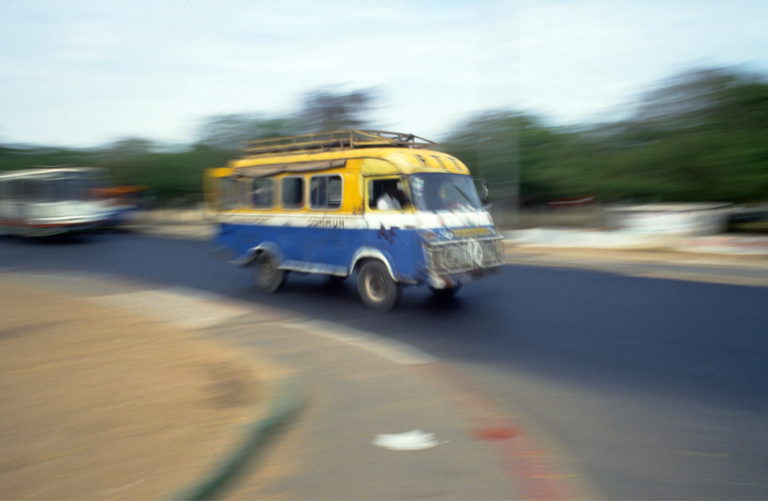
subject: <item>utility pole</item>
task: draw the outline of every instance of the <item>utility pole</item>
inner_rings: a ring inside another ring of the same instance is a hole
[[[520,223],[520,131],[520,122],[519,117],[515,117],[514,124],[512,130],[512,153],[510,161],[511,165],[511,172],[510,174],[512,186],[511,215],[511,225],[513,229],[519,229]]]

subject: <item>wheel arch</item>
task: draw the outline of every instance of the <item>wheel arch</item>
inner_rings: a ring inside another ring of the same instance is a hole
[[[254,264],[259,255],[266,252],[273,256],[279,266],[283,261],[283,255],[278,245],[273,242],[263,242],[257,246],[253,247],[247,251],[245,259],[243,259],[242,264],[244,266],[249,266]]]
[[[350,268],[350,272],[356,272],[367,260],[377,260],[382,262],[385,266],[390,276],[395,282],[399,282],[399,281],[396,275],[396,270],[389,256],[379,249],[371,247],[362,247],[356,251],[352,258]]]

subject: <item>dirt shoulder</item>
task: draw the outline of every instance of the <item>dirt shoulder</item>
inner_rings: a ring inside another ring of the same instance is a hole
[[[550,267],[560,267],[604,271],[626,275],[649,278],[661,278],[722,284],[767,287],[768,283],[768,255],[716,254],[662,250],[595,249],[562,247],[558,248],[507,245],[505,260],[508,264],[517,264]]]
[[[768,267],[768,255],[724,254],[676,251],[670,250],[652,250],[581,248],[536,246],[530,245],[522,246],[509,243],[505,247],[508,257],[547,256],[574,259],[625,262],[632,262],[699,265],[729,266],[747,268],[751,267],[760,268]]]
[[[41,290],[4,277],[0,284],[0,401],[4,402],[0,423],[0,499],[154,499],[166,497],[197,482],[243,438],[244,425],[256,419],[282,370],[266,361],[255,361],[227,348],[117,309],[109,309],[88,300]]]

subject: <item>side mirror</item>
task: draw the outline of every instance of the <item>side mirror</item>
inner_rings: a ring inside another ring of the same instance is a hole
[[[476,186],[481,202],[483,206],[487,206],[489,198],[489,191],[488,182],[484,179],[475,179]]]

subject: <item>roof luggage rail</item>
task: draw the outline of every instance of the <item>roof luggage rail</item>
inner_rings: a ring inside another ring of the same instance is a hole
[[[435,145],[438,143],[411,134],[372,130],[354,130],[350,129],[328,132],[299,135],[250,141],[248,147],[244,150],[251,156],[284,153],[314,151],[325,151],[377,147],[391,147],[424,148]]]

